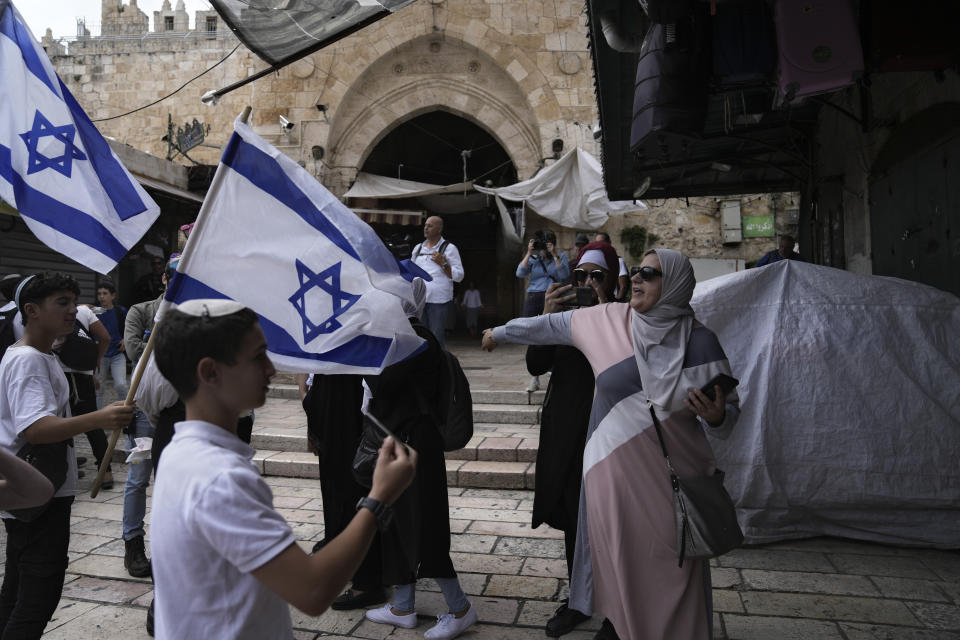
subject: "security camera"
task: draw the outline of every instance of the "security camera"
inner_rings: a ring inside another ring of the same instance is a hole
[[[294,128],[295,124],[287,119],[284,115],[279,115],[279,121],[281,126],[284,131],[288,132]]]
[[[593,127],[592,134],[594,141],[598,141],[602,138],[602,133],[601,128],[599,122]]]

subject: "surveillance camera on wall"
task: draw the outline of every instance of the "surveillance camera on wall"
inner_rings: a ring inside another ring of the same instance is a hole
[[[285,132],[289,132],[294,128],[295,124],[287,119],[285,116],[281,115],[279,117],[279,121],[282,128]]]
[[[594,141],[598,141],[602,138],[602,133],[601,128],[599,122],[593,127],[592,134]]]

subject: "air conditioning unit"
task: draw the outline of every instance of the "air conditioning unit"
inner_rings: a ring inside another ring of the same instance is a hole
[[[737,200],[720,201],[721,224],[722,238],[723,244],[735,244],[742,242],[742,231],[741,202]]]

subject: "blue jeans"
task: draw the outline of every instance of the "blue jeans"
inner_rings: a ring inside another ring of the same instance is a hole
[[[102,408],[103,404],[102,399],[105,388],[107,373],[109,370],[117,396],[117,400],[122,401],[125,399],[128,387],[126,377],[126,356],[122,351],[112,356],[106,356],[102,359],[100,369],[98,374],[100,385],[96,393],[96,401],[98,409]]]
[[[145,534],[144,527],[144,520],[146,508],[146,490],[150,481],[150,475],[153,467],[148,459],[135,464],[130,464],[124,490],[124,500],[122,522],[122,537],[126,541]],[[135,411],[135,433],[126,435],[129,448],[135,447],[135,437],[153,437],[154,431],[147,418],[141,411]]]
[[[469,608],[469,602],[460,585],[458,578],[435,578],[442,591],[444,598],[450,612],[459,613]],[[415,611],[415,590],[416,582],[408,584],[396,586],[393,607],[400,612]]]
[[[445,331],[450,308],[452,301],[442,303],[426,303],[421,320],[427,327],[440,343],[441,347],[445,347]]]

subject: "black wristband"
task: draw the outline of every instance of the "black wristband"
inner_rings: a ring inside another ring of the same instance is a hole
[[[358,502],[355,508],[359,511],[362,507],[370,510],[376,518],[377,526],[380,531],[385,531],[390,525],[393,515],[393,510],[391,506],[365,495]]]

